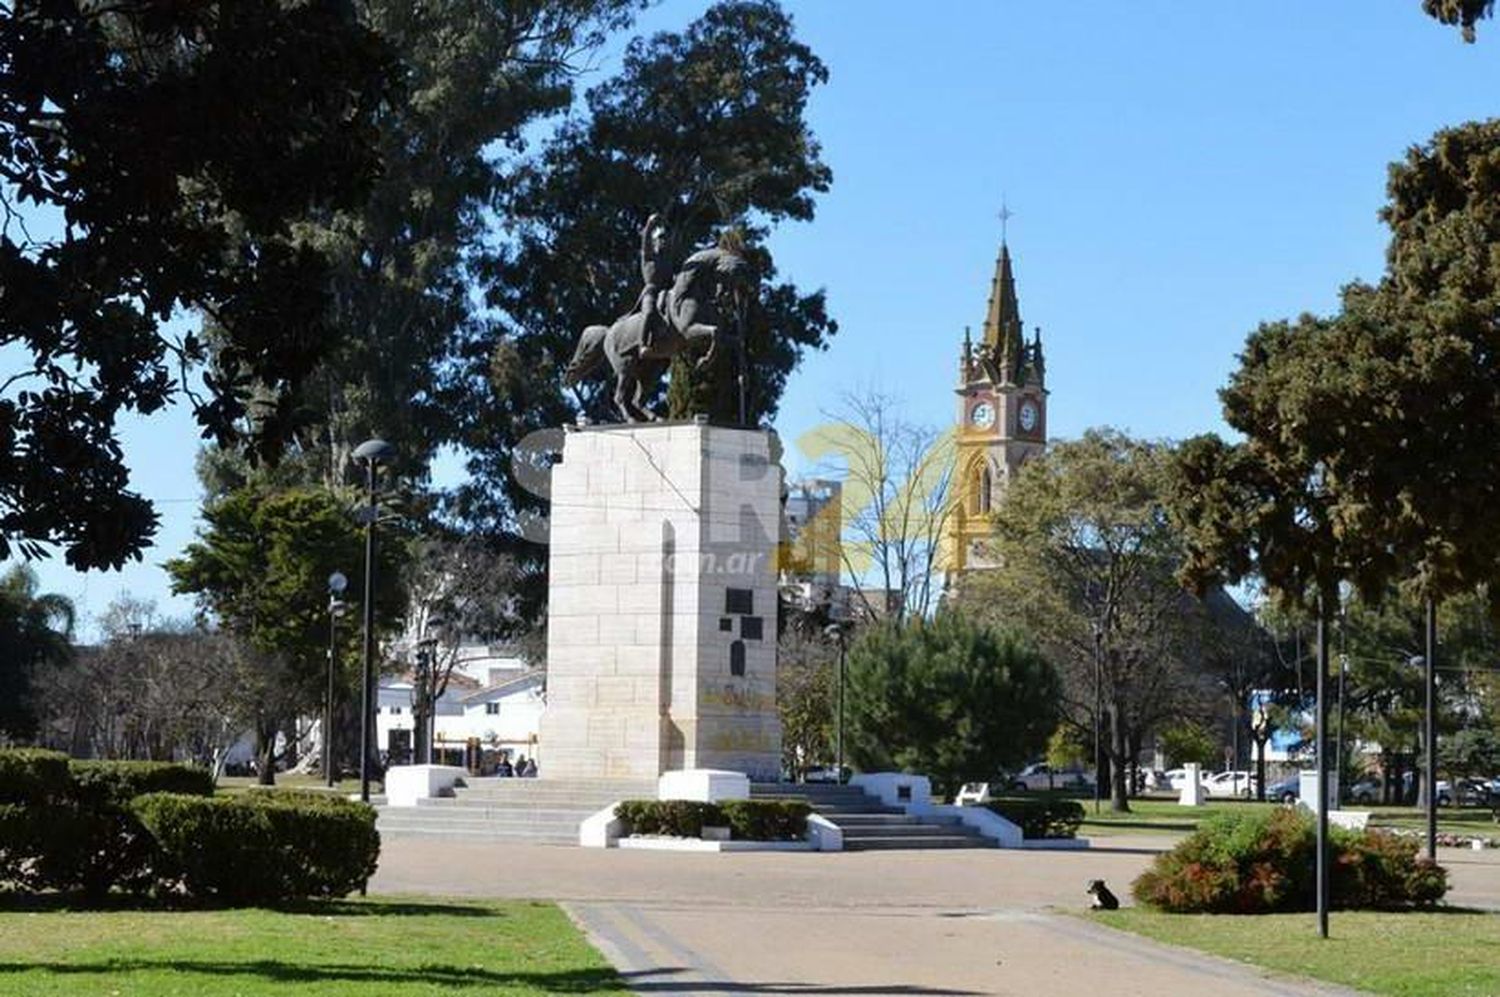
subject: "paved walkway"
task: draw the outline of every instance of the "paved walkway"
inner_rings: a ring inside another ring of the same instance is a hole
[[[640,994],[979,995],[1141,997],[1211,994],[1215,997],[1297,997],[1349,993],[1267,976],[1249,968],[1109,930],[1057,911],[1086,907],[1085,881],[1103,877],[1120,893],[1168,839],[1121,835],[1088,852],[949,851],[818,854],[752,853],[717,855],[582,849],[398,837],[386,843],[372,892],[559,899]],[[1440,858],[1454,870],[1452,903],[1500,907],[1500,854],[1445,852]]]
[[[1088,907],[1084,883],[1102,876],[1120,895],[1169,839],[1140,836],[1098,839],[1090,852],[857,852],[826,855],[763,853],[716,855],[583,849],[414,838],[388,840],[371,892],[559,900],[639,994],[822,994],[829,997],[883,994],[924,997],[1012,994],[1017,997],[1171,997],[1213,993],[1215,997],[1308,997],[1350,993],[1264,975],[1246,967],[1112,931],[1060,912]],[[1440,859],[1455,876],[1449,903],[1500,910],[1500,853],[1444,850]]]

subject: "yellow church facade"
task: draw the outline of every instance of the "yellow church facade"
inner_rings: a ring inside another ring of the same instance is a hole
[[[1022,325],[1010,250],[1002,239],[980,341],[975,344],[966,328],[956,384],[956,422],[953,475],[950,484],[951,501],[939,564],[949,574],[995,566],[988,542],[992,531],[992,513],[1008,485],[1026,461],[1045,448],[1047,421],[1046,369],[1039,328],[1028,342]]]

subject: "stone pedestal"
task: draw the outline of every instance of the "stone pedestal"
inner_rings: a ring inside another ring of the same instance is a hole
[[[552,468],[547,703],[539,728],[542,778],[652,778],[674,769],[725,769],[775,779],[780,769],[780,729],[775,700],[776,620],[776,542],[779,534],[780,486],[779,448],[772,433],[695,424],[594,426],[567,433],[560,463]]]

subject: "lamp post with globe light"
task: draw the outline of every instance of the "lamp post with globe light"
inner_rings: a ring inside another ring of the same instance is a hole
[[[373,667],[373,614],[376,566],[376,523],[378,516],[376,500],[376,478],[379,464],[393,460],[397,453],[394,446],[377,438],[362,443],[353,453],[354,460],[366,466],[368,504],[363,513],[366,529],[365,558],[366,562],[363,613],[360,767],[360,797],[363,802],[369,803],[370,765],[375,727],[373,709],[375,698]]]
[[[326,785],[331,788],[335,785],[335,758],[333,736],[333,719],[336,684],[337,637],[337,620],[347,607],[341,596],[347,587],[348,579],[342,572],[335,571],[328,577],[329,603],[329,639],[326,695],[323,722],[323,763]]]

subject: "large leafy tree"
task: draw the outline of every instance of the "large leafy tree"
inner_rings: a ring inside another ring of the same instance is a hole
[[[0,579],[0,740],[29,740],[37,734],[37,685],[45,686],[72,656],[71,639],[75,613],[71,602],[63,596],[39,592],[35,574],[25,566],[17,565],[10,568]]]
[[[330,492],[317,489],[268,491],[246,488],[208,503],[199,539],[166,565],[176,592],[196,595],[202,609],[219,627],[242,642],[252,667],[244,667],[241,688],[231,691],[242,697],[256,740],[262,781],[271,780],[277,734],[289,728],[299,714],[315,714],[324,696],[329,635],[327,578],[337,570],[356,580],[347,594],[354,614],[361,613],[363,536],[349,509]],[[405,600],[401,579],[406,548],[403,542],[381,542],[374,609],[377,628],[386,633],[399,625]],[[355,628],[345,628],[346,644],[339,656],[347,659]]]
[[[148,545],[157,521],[150,503],[130,490],[115,423],[123,412],[152,413],[186,393],[206,436],[226,445],[245,442],[259,456],[275,456],[291,430],[287,399],[326,353],[336,334],[328,319],[327,261],[315,247],[286,240],[290,221],[314,206],[350,205],[363,196],[379,167],[374,123],[389,77],[385,45],[333,0],[192,3],[122,0],[106,4],[69,2],[0,5],[0,274],[0,343],[25,359],[5,382],[0,405],[0,552],[39,556],[54,542],[75,568],[117,567]],[[205,355],[198,335],[169,336],[162,325],[179,314],[210,317],[222,331],[213,367],[195,384],[191,370]],[[253,388],[261,394],[252,432],[243,437]]]
[[[917,621],[903,627],[881,625],[865,631],[848,653],[847,674],[849,755],[854,764],[865,771],[896,770],[928,774],[939,794],[950,795],[965,781],[990,781],[1000,770],[1018,765],[1041,753],[1057,724],[1061,687],[1056,673],[1045,657],[1013,632],[993,630],[972,622],[956,612],[942,612],[934,619]]]
[[[732,227],[763,282],[747,339],[750,419],[758,421],[773,415],[787,378],[805,349],[821,347],[835,329],[821,292],[806,294],[789,282],[778,282],[766,240],[776,223],[813,218],[815,193],[828,189],[831,177],[803,115],[813,88],[826,79],[826,67],[794,36],[791,19],[770,0],[732,0],[716,4],[682,33],[664,33],[630,43],[619,75],[587,92],[587,113],[568,120],[495,203],[509,227],[489,263],[489,298],[500,316],[493,325],[472,330],[463,361],[447,384],[448,406],[460,416],[474,481],[458,498],[457,511],[470,523],[518,537],[526,516],[544,508],[544,501],[519,485],[511,463],[537,458],[518,446],[530,433],[571,423],[580,413],[597,421],[613,418],[602,383],[565,393],[560,374],[583,327],[627,313],[640,289],[638,254],[641,225],[652,211],[664,215],[676,260]],[[686,391],[686,369],[677,368],[679,410],[733,416],[733,392]]]
[[[453,438],[452,416],[437,399],[437,380],[466,328],[476,321],[469,265],[489,238],[514,153],[523,148],[524,129],[568,106],[579,67],[608,31],[625,23],[636,0],[448,0],[435,4],[402,0],[360,0],[352,5],[359,18],[393,50],[402,85],[375,121],[382,169],[365,199],[353,207],[305,212],[288,238],[289,244],[313,247],[329,259],[327,321],[344,334],[292,399],[295,427],[295,460],[278,474],[279,480],[336,487],[352,472],[351,449],[373,435],[397,446],[397,468],[406,481],[425,482],[436,449]],[[211,491],[245,481],[246,466],[231,454],[215,454],[203,465]]]
[[[1110,764],[1112,807],[1128,811],[1126,769],[1145,732],[1196,707],[1202,690],[1184,663],[1190,640],[1201,622],[1200,612],[1173,577],[1181,558],[1181,535],[1168,520],[1165,504],[1167,450],[1110,430],[1092,430],[1079,440],[1058,443],[1023,467],[994,516],[997,569],[971,573],[963,580],[960,599],[981,618],[1002,621],[1034,636],[1063,679],[1060,707],[1067,722],[1090,734],[1097,718],[1106,734],[1103,750]],[[1096,691],[1103,715],[1095,716]]]

